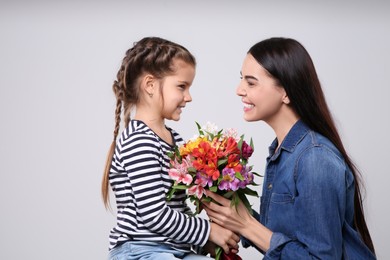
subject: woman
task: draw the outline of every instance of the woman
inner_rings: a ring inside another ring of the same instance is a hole
[[[303,46],[297,40],[282,38],[272,38],[260,42],[251,47],[244,60],[241,73],[242,79],[237,89],[237,94],[241,97],[244,104],[244,120],[249,121],[264,121],[274,130],[276,137],[269,149],[259,215],[251,216],[241,202],[237,211],[230,208],[230,201],[209,191],[208,195],[218,203],[205,203],[204,207],[212,221],[239,234],[264,254],[264,259],[375,259],[374,247],[364,218],[360,188],[359,174],[344,148],[325,100],[312,60]]]

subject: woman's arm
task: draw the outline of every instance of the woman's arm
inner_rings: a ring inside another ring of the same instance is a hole
[[[296,183],[297,195],[294,199],[294,218],[282,224],[288,226],[291,222],[297,227],[293,237],[277,231],[268,229],[251,216],[244,206],[240,203],[237,211],[230,207],[230,201],[216,194],[211,193],[207,194],[220,204],[205,203],[204,208],[213,221],[245,237],[260,249],[265,251],[265,259],[341,259],[342,253],[342,228],[344,220],[346,191],[345,174],[346,169],[344,163],[333,153],[325,147],[315,147],[306,151],[300,159],[296,169],[297,178]]]

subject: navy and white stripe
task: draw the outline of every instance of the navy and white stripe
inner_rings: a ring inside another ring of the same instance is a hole
[[[208,220],[197,217],[189,217],[190,210],[185,203],[185,191],[175,194],[170,201],[166,201],[166,195],[173,183],[168,174],[169,158],[166,154],[174,148],[160,138],[146,125],[142,121],[132,120],[118,140],[112,162],[109,179],[116,198],[117,212],[117,225],[111,230],[109,239],[110,243],[109,250],[128,240],[161,242],[181,251],[189,251],[192,245],[204,245],[209,237],[210,227]],[[183,139],[173,130],[169,128],[175,143],[182,143]]]

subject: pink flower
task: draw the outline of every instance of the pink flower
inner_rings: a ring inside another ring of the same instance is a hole
[[[204,187],[201,186],[203,185],[195,185],[191,187],[188,190],[188,194],[191,195],[196,195],[198,199],[201,199],[203,195],[204,193],[205,195],[205,191]]]
[[[192,165],[190,159],[184,159],[183,158],[182,163],[177,162],[176,160],[170,163],[174,166],[173,167],[169,169],[168,173],[171,178],[178,183],[183,183],[187,185],[191,184],[193,179],[191,175],[188,172],[188,168],[193,166]]]
[[[188,194],[191,195],[196,195],[200,200],[202,197],[204,193],[205,195],[205,187],[207,186],[211,187],[213,185],[213,181],[211,176],[210,178],[207,174],[200,172],[199,171],[196,175],[195,182],[193,182],[196,184],[188,189]]]

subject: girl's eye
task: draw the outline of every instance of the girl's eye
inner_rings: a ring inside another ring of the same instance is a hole
[[[178,85],[179,88],[184,90],[186,87],[186,85]]]

